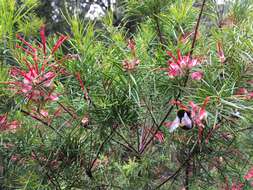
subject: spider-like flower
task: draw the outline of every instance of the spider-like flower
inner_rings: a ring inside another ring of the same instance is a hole
[[[226,57],[225,57],[221,42],[217,42],[217,51],[218,57],[221,63],[225,63]]]
[[[186,70],[187,71],[196,66],[200,64],[199,63],[197,59],[191,58],[190,54],[182,56],[181,52],[179,49],[177,52],[177,58],[169,51],[167,51],[167,53],[172,59],[167,62],[168,66],[168,68],[163,68],[161,69],[167,71],[168,75],[168,76],[173,78],[178,76],[182,76],[186,74]]]
[[[163,132],[159,131],[155,134],[155,139],[161,143],[164,142],[164,136]]]
[[[16,47],[23,50],[27,56],[22,58],[22,64],[26,67],[14,67],[10,70],[10,74],[12,81],[8,83],[11,89],[16,91],[16,93],[36,102],[54,101],[58,100],[58,95],[53,91],[55,90],[53,82],[58,73],[62,71],[59,67],[59,63],[64,59],[57,61],[54,59],[54,55],[57,50],[68,37],[64,35],[61,36],[50,51],[47,52],[46,38],[45,33],[45,28],[43,25],[40,30],[41,43],[36,47],[29,43],[24,38],[19,35],[16,36],[23,45],[16,45]]]
[[[131,53],[132,59],[125,59],[123,62],[123,67],[124,71],[131,71],[135,70],[136,67],[140,64],[140,60],[136,57],[136,44],[134,40],[133,39],[129,39],[128,41],[128,45],[127,46],[131,51]]]
[[[203,72],[199,71],[195,71],[197,72],[193,72],[191,75],[191,78],[194,80],[201,80],[203,77]]]

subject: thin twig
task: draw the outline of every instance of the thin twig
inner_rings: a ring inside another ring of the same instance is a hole
[[[186,163],[185,172],[185,184],[184,187],[185,185],[185,190],[189,190],[189,174],[190,166],[190,162],[189,159]]]
[[[192,158],[194,156],[195,152],[195,148],[198,143],[196,142],[195,142],[188,155],[186,159],[174,173],[166,179],[160,184],[154,188],[154,190],[158,189],[164,185],[166,183],[172,179],[174,179],[181,171],[187,164]]]
[[[164,46],[162,46],[163,50],[165,47],[164,47],[166,43],[164,37],[162,33],[161,28],[159,21],[159,17],[158,16],[160,12],[161,4],[160,6],[160,1],[157,1],[157,5],[155,9],[154,18],[155,23],[157,32],[159,39],[160,43]]]
[[[164,46],[166,44],[162,33],[161,30],[158,16],[156,15],[154,15],[154,19],[156,26],[157,31],[160,43]]]
[[[69,109],[64,106],[61,102],[57,101],[57,102],[60,106],[61,108],[62,106],[63,110],[65,110],[72,118],[77,119],[78,119],[78,116],[77,115],[72,113]]]
[[[55,187],[57,189],[61,190],[61,188],[59,183],[55,178],[55,182],[53,181],[51,176],[50,176],[48,171],[46,169],[45,173],[48,179]],[[42,168],[44,167],[40,160],[35,151],[32,151],[32,152],[34,155],[36,160]],[[53,174],[54,173],[49,167],[50,172]],[[57,184],[55,184],[56,181]]]
[[[204,8],[206,1],[207,0],[203,0],[200,12],[198,18],[197,23],[195,29],[194,35],[191,48],[190,55],[192,55],[194,50],[197,37],[197,35],[201,19]]]
[[[143,147],[140,153],[142,154],[145,150],[148,145],[152,142],[156,134],[161,128],[163,124],[166,120],[170,114],[174,107],[173,104],[169,109],[164,117],[160,123],[157,127],[156,131],[155,131],[151,137]]]
[[[116,126],[107,137],[102,143],[99,147],[97,153],[95,157],[91,163],[89,167],[86,171],[86,173],[92,180],[93,176],[92,173],[92,169],[95,163],[102,151],[104,147],[105,143],[106,143],[111,139],[113,135],[116,130]]]
[[[139,152],[126,140],[124,136],[122,136],[119,132],[115,131],[116,134],[121,137],[123,141],[127,144],[130,149],[132,149],[132,151],[134,151],[138,156],[139,154]]]
[[[22,109],[21,108],[21,112],[28,116],[29,116],[34,119],[38,121],[51,129],[55,132],[61,137],[63,137],[52,125],[45,121],[44,121],[38,117]]]

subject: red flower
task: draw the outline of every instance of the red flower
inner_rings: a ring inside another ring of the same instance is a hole
[[[169,76],[172,77],[181,76],[185,74],[185,71],[191,69],[193,67],[194,67],[199,64],[198,60],[196,59],[192,59],[189,54],[185,56],[182,56],[180,50],[177,51],[177,57],[179,58],[174,57],[173,54],[169,51],[167,51],[167,54],[172,58],[172,62],[170,59],[167,64],[168,64],[168,68],[162,68],[162,70],[166,70],[167,71]]]
[[[68,36],[62,35],[58,40],[52,49],[51,54],[54,54],[63,43],[64,41],[68,39]]]
[[[48,117],[49,114],[47,110],[42,109],[41,108],[40,113],[43,117]]]
[[[33,65],[27,65],[28,69],[29,69],[28,72],[24,70],[22,70],[15,68],[11,69],[10,73],[12,78],[13,78],[17,81],[15,81],[9,84],[13,87],[12,88],[17,90],[17,93],[27,97],[29,100],[40,101],[42,97],[44,101],[50,100],[54,101],[58,99],[58,95],[56,95],[53,91],[53,81],[56,76],[57,75],[53,72],[49,71],[50,72],[43,72],[37,68]],[[15,75],[12,74],[15,73]]]
[[[225,57],[221,42],[218,42],[217,45],[217,53],[221,63],[224,63],[226,58]]]

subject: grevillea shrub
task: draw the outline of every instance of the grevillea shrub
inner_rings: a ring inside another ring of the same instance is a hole
[[[252,103],[253,96],[252,75],[253,67],[252,63],[253,35],[252,22],[253,16],[251,12],[253,8],[249,0],[237,1],[226,6],[220,1],[185,1],[144,0],[146,1],[127,1],[121,6],[124,10],[124,18],[118,27],[113,21],[113,17],[110,13],[96,23],[87,23],[76,16],[65,15],[69,28],[65,34],[49,34],[44,25],[37,29],[37,35],[27,35],[17,30],[16,39],[10,47],[11,63],[1,63],[0,78],[0,189],[146,189],[216,189],[235,190],[253,188]]]

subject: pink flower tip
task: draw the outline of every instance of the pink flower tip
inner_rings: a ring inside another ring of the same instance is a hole
[[[59,96],[56,94],[51,94],[49,97],[50,100],[54,101],[58,101],[59,100]]]
[[[253,178],[253,167],[245,174],[244,178],[245,180],[249,180]]]
[[[40,114],[45,117],[49,116],[48,115],[48,111],[46,110],[42,110],[44,109],[40,110]]]
[[[160,143],[164,142],[164,136],[162,132],[160,131],[158,131],[155,135],[155,139],[159,141]]]
[[[203,77],[203,72],[197,71],[199,72],[194,72],[191,74],[191,78],[194,80],[201,80]]]
[[[248,93],[248,90],[245,88],[238,88],[235,94],[238,95],[244,95]]]

